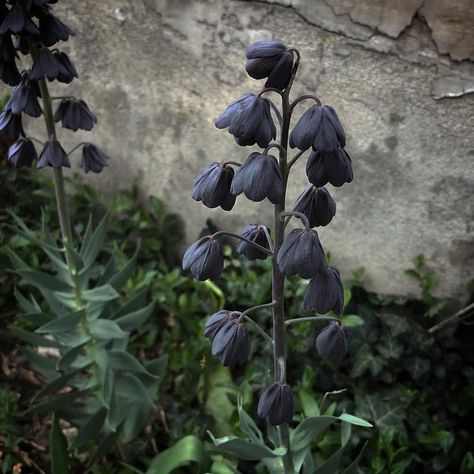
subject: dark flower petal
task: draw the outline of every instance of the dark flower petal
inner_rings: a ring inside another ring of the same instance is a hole
[[[215,279],[222,273],[224,261],[223,257],[222,246],[218,239],[213,239],[210,235],[202,238],[190,246],[186,251],[184,255],[182,265],[184,270],[190,269],[193,277],[201,281],[208,279]]]
[[[9,148],[8,153],[8,160],[13,166],[17,167],[31,167],[34,160],[37,160],[37,153],[33,143],[30,139],[25,138],[21,138]]]
[[[82,151],[82,158],[81,162],[80,167],[86,174],[90,171],[97,174],[101,172],[104,167],[108,166],[107,161],[109,158],[104,152],[95,145],[88,143],[83,146]]]
[[[21,76],[19,72],[15,61],[14,60],[10,62],[0,62],[0,77],[2,81],[8,85],[12,86],[16,86],[21,80]]]
[[[205,330],[204,335],[212,340],[213,340],[216,335],[231,319],[235,319],[235,313],[231,311],[221,310],[210,317],[207,321],[205,325]]]
[[[28,16],[20,1],[14,5],[11,7],[8,13],[2,23],[0,27],[0,34],[5,34],[9,32],[16,34],[24,31],[30,34],[35,35],[39,34],[39,31],[37,27],[31,20]]]
[[[345,133],[341,123],[334,109],[330,106],[326,105],[322,107],[324,113],[328,119],[331,123],[334,129],[341,148],[345,148],[346,140]]]
[[[30,79],[40,79],[44,77],[51,81],[57,78],[62,74],[67,74],[68,71],[66,69],[58,60],[56,55],[51,52],[48,48],[42,48],[36,55],[30,74]]]
[[[313,230],[298,229],[294,229],[288,235],[281,246],[277,256],[277,263],[281,272],[288,276],[299,274],[303,278],[312,278],[325,269],[325,261],[324,252],[320,243],[317,232]]]
[[[268,155],[253,152],[238,170],[232,180],[231,191],[232,195],[238,195],[244,193],[247,198],[258,203],[267,197],[273,204],[280,203],[283,191],[283,183],[280,168],[275,157]]]
[[[39,117],[42,113],[42,111],[38,101],[37,91],[35,86],[31,85],[26,76],[25,77],[20,84],[19,84],[13,89],[9,104],[13,113],[18,114],[22,112],[34,117]]]
[[[307,217],[311,227],[324,226],[330,223],[336,212],[336,203],[325,187],[317,188],[311,185],[299,197],[296,202],[293,210],[302,213]]]
[[[41,17],[39,21],[39,28],[41,40],[45,46],[52,46],[61,40],[66,42],[70,36],[74,36],[75,34],[72,30],[55,16],[49,13]]]
[[[315,105],[306,110],[302,115],[293,129],[290,134],[289,143],[291,148],[297,148],[301,150],[306,150],[311,147],[314,141],[315,135],[321,121],[322,114],[321,107]]]
[[[303,309],[307,311],[313,311],[322,314],[332,311],[338,315],[342,313],[344,302],[344,289],[337,269],[330,267],[326,271],[322,271],[311,280],[303,300]]]
[[[246,58],[248,59],[263,58],[273,56],[279,56],[288,49],[284,44],[276,41],[265,41],[263,42],[257,42],[250,45],[247,49],[246,54]]]
[[[215,120],[215,124],[216,128],[221,129],[227,128],[231,125],[231,121],[234,115],[238,113],[252,101],[256,98],[255,94],[249,93],[245,93],[242,97],[235,101],[231,103],[221,115]]]
[[[63,127],[75,131],[80,129],[90,131],[93,127],[97,120],[96,116],[92,113],[86,103],[82,100],[77,100],[73,98],[67,98],[62,100],[58,108],[55,113],[54,118],[55,122],[61,121]]]
[[[0,115],[0,130],[12,141],[16,141],[20,135],[22,128],[21,114],[15,114],[9,109],[5,109]]]
[[[316,346],[319,354],[324,358],[336,365],[340,364],[344,358],[347,352],[348,342],[347,333],[340,323],[336,322],[332,322],[323,329],[316,339]]]
[[[280,90],[284,90],[288,84],[293,70],[293,52],[285,52],[282,56],[269,75],[264,87],[275,88]]]
[[[264,419],[272,425],[280,425],[284,423],[289,423],[292,421],[294,414],[294,401],[291,387],[287,384],[282,384],[278,382],[275,382],[266,389],[261,396],[257,408],[257,412],[258,416]]]
[[[66,167],[69,168],[71,167],[69,159],[65,151],[59,142],[55,139],[51,138],[45,145],[40,155],[38,163],[38,168],[42,168],[46,166],[50,166],[56,168]]]
[[[11,35],[7,33],[8,34],[0,35],[0,63],[5,62],[14,62],[17,56],[15,48],[13,44]]]
[[[204,169],[198,176],[195,181],[193,189],[192,198],[198,201],[202,201],[204,205],[210,208],[214,208],[220,206],[226,211],[230,211],[233,207],[235,203],[236,197],[229,192],[234,174],[234,170],[229,166],[214,162]]]
[[[219,357],[222,365],[232,367],[245,364],[249,358],[250,352],[250,339],[248,331],[244,324],[236,319],[230,319],[216,334],[213,340],[212,351],[212,355]]]
[[[325,153],[317,151],[312,152],[309,157],[306,166],[306,172],[309,180],[315,187],[321,187],[328,183],[328,182],[337,187],[342,186],[345,182],[350,183],[353,178],[352,164],[349,156],[343,149],[339,148],[333,152],[327,152]]]
[[[74,78],[78,78],[78,74],[76,69],[74,65],[69,58],[66,53],[59,51],[54,51],[53,54],[56,59],[62,67],[58,74],[57,79],[59,82],[69,84]]]
[[[280,56],[269,56],[269,57],[250,59],[247,60],[245,68],[247,72],[252,78],[257,79],[262,79],[267,77],[271,74],[275,67],[279,63]]]
[[[241,235],[251,241],[265,248],[270,249],[268,241],[264,230],[265,226],[258,224],[250,224],[242,231]],[[265,259],[269,256],[244,240],[240,240],[236,247],[237,253],[245,255],[248,260]],[[267,228],[268,234],[271,231]]]

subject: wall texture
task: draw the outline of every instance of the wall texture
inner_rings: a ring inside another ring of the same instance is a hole
[[[194,177],[210,160],[243,160],[251,150],[238,147],[230,135],[213,127],[213,120],[230,102],[248,90],[257,91],[261,85],[247,77],[244,68],[246,46],[253,41],[275,38],[300,49],[303,60],[294,93],[316,93],[323,102],[335,107],[349,135],[347,148],[354,162],[354,182],[330,191],[337,202],[337,214],[331,225],[319,231],[322,242],[346,277],[360,265],[366,268],[366,284],[377,292],[406,294],[416,290],[404,272],[415,255],[424,253],[431,267],[441,274],[440,294],[466,298],[473,267],[474,101],[474,40],[474,11],[471,0],[282,0],[278,1],[202,0],[88,0],[63,3],[56,11],[78,34],[66,47],[79,67],[80,79],[73,87],[91,106],[99,118],[94,140],[108,151],[112,158],[109,169],[92,181],[113,190],[137,180],[143,191],[166,198],[170,208],[185,217],[189,241],[194,240],[209,216],[224,228],[237,229],[256,218],[269,223],[273,211],[268,203],[254,204],[240,198],[233,214],[210,210],[190,199]],[[293,201],[306,185],[303,158],[291,179],[289,201]]]

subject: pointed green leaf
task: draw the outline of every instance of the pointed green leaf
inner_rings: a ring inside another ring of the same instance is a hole
[[[43,325],[55,320],[57,318],[53,315],[40,312],[35,312],[33,313],[27,313],[18,315],[17,318],[22,321],[25,321],[32,324],[36,325]]]
[[[115,319],[127,315],[143,308],[146,302],[149,289],[147,286],[133,296],[117,311],[111,316],[111,319]]]
[[[40,328],[36,329],[36,332],[42,334],[54,334],[67,331],[72,331],[78,324],[81,319],[85,314],[84,309],[76,312],[70,313],[69,315],[58,318],[41,326]]]
[[[135,270],[139,249],[139,244],[137,247],[132,257],[122,269],[111,278],[108,282],[116,291],[120,291],[124,286]]]
[[[87,421],[80,429],[77,435],[72,442],[71,447],[73,448],[77,448],[82,446],[97,438],[101,431],[107,414],[107,410],[105,407],[101,407],[95,414],[90,417]]]
[[[47,380],[51,380],[56,378],[58,374],[56,370],[56,360],[52,358],[40,355],[38,352],[28,347],[24,347],[20,349],[25,355],[32,366],[34,370],[42,374]]]
[[[108,218],[109,214],[106,214],[101,221],[93,233],[86,235],[81,249],[80,254],[84,262],[84,267],[90,267],[94,262],[104,245],[107,226]]]
[[[89,331],[93,336],[98,338],[107,340],[117,338],[126,338],[130,335],[128,333],[123,331],[120,327],[115,321],[104,319],[100,319],[89,322]]]
[[[67,441],[59,425],[59,416],[55,413],[53,415],[50,439],[50,446],[49,450],[51,462],[51,474],[69,474],[69,462]]]
[[[115,320],[118,325],[125,331],[132,331],[140,326],[150,317],[153,312],[155,303],[153,302],[146,307],[128,314],[120,317]]]
[[[119,297],[119,295],[115,289],[111,285],[107,284],[96,288],[88,290],[83,291],[81,294],[84,300],[92,302],[100,302],[109,301],[115,299]]]
[[[21,309],[27,313],[30,313],[41,312],[41,308],[40,307],[36,302],[32,302],[22,295],[22,293],[16,288],[15,287],[14,294],[16,299]]]
[[[68,408],[75,399],[81,395],[85,393],[85,391],[74,391],[68,393],[40,403],[36,405],[30,407],[26,412],[27,413],[33,412],[38,413],[47,413],[53,411],[59,411],[63,408]]]
[[[49,395],[66,386],[70,380],[74,378],[80,371],[75,371],[68,374],[63,375],[59,377],[44,387],[36,393],[32,400],[34,402],[44,397],[45,396]]]
[[[97,283],[97,286],[101,286],[107,283],[112,277],[116,272],[115,258],[114,254],[112,254],[109,259],[103,272],[103,273]]]
[[[334,453],[322,464],[314,471],[314,474],[333,474],[339,472],[339,467],[341,462],[342,456],[345,446],[345,444]]]
[[[310,444],[312,440],[324,431],[328,427],[338,419],[332,416],[318,416],[304,419],[291,434],[291,446],[294,451],[306,448]]]
[[[38,288],[53,291],[61,291],[65,292],[71,290],[71,286],[65,282],[47,273],[38,271],[30,270],[20,270],[16,272],[26,281],[30,284]]]
[[[242,403],[242,398],[239,394],[237,404],[239,419],[239,424],[240,430],[248,436],[252,442],[257,443],[264,444],[262,433],[257,426],[251,417],[247,414],[243,408]]]
[[[373,427],[373,425],[365,420],[363,419],[350,414],[344,413],[338,417],[338,419],[354,425],[365,427]]]
[[[57,364],[57,370],[64,370],[70,367],[74,363],[76,359],[84,353],[84,347],[90,340],[90,338],[79,345],[71,349],[64,354]]]
[[[10,325],[9,329],[16,335],[25,341],[32,345],[44,347],[49,347],[60,348],[64,347],[56,341],[39,335],[34,333],[31,333],[22,329]]]
[[[109,363],[110,367],[118,370],[135,372],[142,373],[148,373],[144,367],[133,355],[126,351],[114,350],[108,351]]]
[[[23,260],[12,250],[8,247],[4,247],[7,253],[11,263],[15,271],[20,271],[18,270],[27,271],[31,270],[30,266]]]

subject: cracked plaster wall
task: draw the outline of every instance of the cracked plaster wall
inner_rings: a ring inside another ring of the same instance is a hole
[[[472,248],[474,207],[472,196],[474,177],[473,96],[474,84],[472,0],[286,0],[274,1],[204,0],[105,0],[101,1],[65,2],[56,10],[79,33],[67,46],[81,74],[74,86],[99,117],[94,139],[108,150],[112,158],[109,169],[90,181],[113,190],[137,180],[143,192],[165,197],[170,209],[185,216],[189,242],[195,238],[209,216],[222,227],[235,230],[257,218],[269,223],[273,212],[267,203],[256,204],[239,197],[235,212],[211,211],[190,199],[194,177],[209,161],[226,159],[243,160],[251,149],[239,148],[227,133],[214,129],[212,121],[229,103],[248,90],[258,91],[259,84],[247,77],[243,68],[245,47],[253,41],[277,38],[301,51],[303,62],[294,93],[313,93],[336,108],[348,133],[348,150],[354,160],[354,183],[330,190],[337,202],[337,214],[332,224],[320,231],[321,242],[346,277],[359,266],[366,267],[366,285],[377,292],[405,294],[415,292],[414,285],[403,272],[416,254],[424,253],[433,269],[441,275],[440,294],[466,299],[474,261]],[[291,203],[307,184],[303,159],[291,178],[289,197]]]

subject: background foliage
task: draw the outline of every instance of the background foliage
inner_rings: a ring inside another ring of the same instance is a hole
[[[123,297],[145,288],[156,302],[153,314],[131,339],[131,352],[140,360],[168,355],[168,371],[145,429],[129,443],[117,447],[100,463],[92,464],[90,468],[95,473],[153,471],[158,453],[172,458],[187,449],[194,463],[189,472],[209,469],[213,472],[263,472],[253,461],[229,462],[212,450],[206,429],[218,436],[231,430],[239,431],[239,415],[236,406],[238,392],[247,413],[255,414],[256,394],[265,387],[266,370],[256,364],[231,372],[219,366],[210,354],[210,345],[202,334],[206,316],[224,307],[238,310],[269,298],[270,284],[267,262],[249,263],[237,257],[229,246],[226,250],[226,271],[218,281],[200,283],[182,275],[178,265],[182,227],[178,217],[167,213],[164,204],[157,198],[142,199],[136,189],[124,190],[110,201],[88,186],[75,182],[71,197],[71,211],[76,233],[83,233],[91,208],[96,224],[106,212],[110,212],[107,243],[95,272],[99,273],[113,252],[122,266],[134,253],[138,239],[142,242],[137,258],[137,271],[123,289]],[[351,326],[349,355],[339,369],[330,366],[317,356],[314,345],[317,328],[307,323],[291,327],[290,350],[297,354],[289,368],[289,379],[294,382],[300,410],[307,416],[338,414],[345,410],[375,423],[377,430],[354,430],[347,453],[347,461],[370,435],[359,470],[365,473],[474,473],[474,440],[468,421],[473,412],[474,392],[474,355],[471,347],[472,327],[464,325],[435,336],[428,333],[443,305],[431,293],[435,280],[418,257],[409,273],[420,281],[420,299],[406,299],[370,294],[363,289],[363,272],[359,270],[346,285],[352,296],[344,311],[345,326]],[[10,265],[6,252],[0,253],[0,342],[2,361],[0,376],[0,439],[2,446],[2,470],[7,473],[17,463],[48,472],[47,448],[50,428],[39,415],[24,414],[32,398],[46,380],[31,370],[9,326],[22,328],[25,322],[14,316],[19,312],[12,293],[19,282],[16,276],[6,270]],[[32,229],[40,231],[42,212],[52,234],[59,235],[53,204],[53,191],[46,177],[27,171],[14,171],[2,165],[0,195],[3,205],[0,210],[1,248],[10,247],[33,268],[48,271],[47,263],[39,249],[12,230],[9,209],[22,216]],[[312,442],[320,459],[325,459],[340,442],[338,430],[329,428]],[[288,285],[287,314],[302,315],[300,303],[306,284],[290,279]],[[270,358],[268,348],[255,334],[252,350]],[[75,453],[75,466],[79,470],[90,461],[90,453]],[[257,317],[264,327],[270,328],[270,312],[262,310]],[[161,467],[167,459],[160,457]]]

